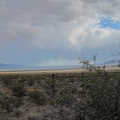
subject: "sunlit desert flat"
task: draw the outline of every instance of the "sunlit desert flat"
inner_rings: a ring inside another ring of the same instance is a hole
[[[77,69],[47,69],[33,70],[16,70],[6,71],[8,70],[4,71],[0,71],[0,74],[45,74],[60,73],[77,73],[86,72],[86,70],[85,69],[81,69],[75,68]],[[107,72],[120,72],[120,67],[108,67],[104,70]]]

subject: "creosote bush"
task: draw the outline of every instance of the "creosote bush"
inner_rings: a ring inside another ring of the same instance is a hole
[[[17,84],[12,85],[11,89],[14,95],[18,97],[23,97],[25,95],[25,91],[24,84],[20,83],[15,83]]]
[[[34,85],[35,81],[36,80],[30,79],[28,81],[27,79],[27,84],[30,86]]]
[[[12,83],[13,81],[10,79],[2,79],[3,84],[4,84],[9,87]]]
[[[47,102],[47,99],[43,92],[42,92],[38,90],[34,90],[29,92],[29,96],[36,104],[43,105]]]
[[[100,67],[98,68],[95,64],[91,64],[88,60],[86,63],[86,60],[81,60],[80,63],[82,63],[84,67],[88,70],[94,71],[94,73],[89,73],[92,74],[97,74],[98,78],[99,79],[93,80],[91,80],[88,76],[88,79],[85,84],[83,88],[82,86],[84,92],[84,96],[81,96],[81,92],[80,94],[78,94],[79,101],[76,102],[75,105],[76,120],[83,120],[81,119],[88,120],[119,120],[120,118],[120,76],[112,76],[112,78],[108,78],[108,76],[106,80],[105,76],[104,78],[102,73],[105,73],[105,69],[104,69]],[[96,59],[95,57],[94,60]],[[89,75],[88,73],[87,75]]]
[[[2,109],[7,111],[8,112],[12,112],[13,110],[13,108],[19,108],[22,104],[23,106],[23,102],[22,99],[13,97],[8,97],[4,98],[4,99],[0,101],[0,106]]]

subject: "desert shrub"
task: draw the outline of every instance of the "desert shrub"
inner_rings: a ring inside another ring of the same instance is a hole
[[[4,84],[8,87],[15,83],[16,82],[18,82],[19,76],[17,75],[2,75],[1,77],[3,84]]]
[[[80,91],[78,94],[80,95],[78,95],[79,101],[78,100],[75,104],[76,108],[75,106],[76,119],[79,120],[83,119],[86,120],[119,120],[120,118],[120,81],[118,73],[115,75],[116,74],[112,74],[111,78],[107,77],[108,76],[103,77],[104,74],[102,73],[105,73],[105,69],[99,67],[99,70],[97,66],[94,64],[92,64],[88,61],[85,60],[81,61],[81,62],[88,71],[90,67],[91,70],[97,73],[93,73],[91,72],[88,74],[87,72],[87,76],[88,75],[93,77],[87,77],[87,80],[85,77],[85,84],[82,88],[84,92],[82,96]],[[92,75],[95,75],[96,80],[92,78],[95,77]]]
[[[0,106],[2,109],[7,111],[8,112],[12,111],[11,105],[12,105],[13,100],[10,98],[5,98],[5,99],[0,101]]]
[[[18,77],[18,75],[1,75],[2,79],[5,80],[12,79],[10,80],[14,79],[17,79]]]
[[[42,87],[46,93],[48,97],[52,99],[56,96],[57,88],[56,80],[48,79],[46,81],[45,79],[43,84],[42,82]]]
[[[30,86],[34,85],[35,81],[34,79],[29,79],[28,81],[27,79],[27,84]]]
[[[22,98],[14,98],[14,107],[19,108],[22,104],[23,106],[23,102]]]
[[[58,92],[59,92],[59,95],[70,94],[71,94],[71,95],[76,93],[77,92],[77,88],[75,86],[66,85],[62,86],[61,90],[60,88]]]
[[[34,113],[35,114],[31,113],[33,114],[29,114],[27,117],[28,120],[40,120],[40,116],[39,115]]]
[[[80,64],[82,64],[82,68],[86,69],[86,71],[93,72],[95,72],[101,75],[101,74],[106,72],[105,71],[106,66],[98,66],[96,63],[96,58],[97,54],[94,54],[96,55],[92,55],[94,56],[88,59],[87,59],[83,58],[85,59],[78,58]]]
[[[107,120],[112,120],[116,118],[116,120],[120,119],[120,82],[116,80],[112,81],[108,80],[109,81],[103,80],[98,82],[100,83],[99,84],[93,83],[91,84],[90,82],[89,88],[84,88],[85,94],[84,92],[84,96],[81,97],[81,93],[79,97],[80,99],[81,100],[77,102],[79,103],[76,103],[75,114],[76,112],[76,119],[79,120],[83,119],[88,120],[100,120],[98,119]]]
[[[12,112],[14,107],[17,108],[21,106],[23,104],[22,99],[17,98],[13,97],[8,97],[4,98],[4,99],[0,101],[0,105],[2,109],[6,110],[8,112]]]
[[[9,85],[14,81],[12,80],[17,80],[18,79],[18,75],[1,75],[1,78],[4,84]]]
[[[25,84],[27,82],[28,78],[26,75],[22,76],[24,75],[20,75],[17,81],[17,82],[21,84]]]
[[[30,76],[25,75],[23,76],[19,76],[19,78],[17,82],[21,84],[32,86],[34,84],[35,80],[32,75]]]
[[[76,100],[75,99],[75,94],[77,91],[78,90],[74,87],[70,86],[65,85],[67,86],[62,86],[62,88],[59,88],[59,89],[56,95],[52,100],[50,97],[49,102],[49,104],[55,106],[61,106],[62,108],[62,106],[66,107],[71,108],[73,104]]]
[[[9,79],[2,79],[3,84],[7,85],[5,86],[10,86],[12,84],[13,80]]]
[[[22,115],[22,111],[18,109],[14,110],[14,112],[16,117],[20,117]]]
[[[47,102],[47,98],[46,97],[43,93],[43,92],[36,90],[31,91],[29,93],[29,97],[37,104],[42,105],[46,103]]]
[[[57,97],[54,102],[53,105],[55,105],[60,106],[58,105],[62,106],[65,106],[69,108],[72,106],[73,102],[75,102],[73,97],[69,94],[65,94],[61,96],[59,96]]]
[[[15,84],[11,87],[11,89],[15,96],[20,97],[21,97],[25,95],[25,91],[24,84],[17,83]]]

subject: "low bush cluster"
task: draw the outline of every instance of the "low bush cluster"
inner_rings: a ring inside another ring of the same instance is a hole
[[[43,105],[47,102],[47,100],[46,96],[43,94],[44,93],[38,90],[32,90],[34,91],[30,91],[28,96],[33,100],[36,104]]]
[[[0,100],[0,106],[2,109],[7,111],[8,112],[12,112],[14,108],[19,108],[22,104],[23,106],[23,102],[21,98],[9,97],[5,97],[4,99]]]

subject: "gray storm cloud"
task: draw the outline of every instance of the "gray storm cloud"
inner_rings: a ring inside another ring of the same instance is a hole
[[[120,0],[8,0],[0,0],[0,38],[3,41],[7,39],[14,39],[20,42],[11,41],[14,49],[14,44],[18,45],[19,42],[19,49],[23,49],[29,51],[26,46],[32,46],[28,48],[33,49],[48,50],[49,55],[49,50],[56,51],[54,52],[60,51],[66,51],[70,56],[71,51],[78,51],[80,52],[85,49],[90,48],[95,50],[104,48],[108,49],[116,43],[115,39],[113,42],[113,38],[117,39],[120,33],[120,30],[115,30],[108,28],[99,28],[98,23],[100,22],[100,18],[110,16],[114,20],[120,20]],[[60,56],[60,52],[55,54],[54,53],[53,58]]]

